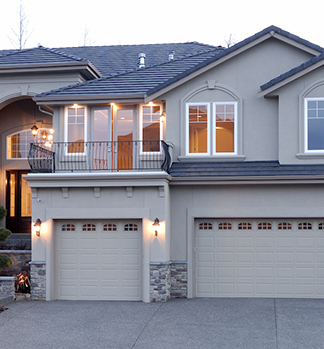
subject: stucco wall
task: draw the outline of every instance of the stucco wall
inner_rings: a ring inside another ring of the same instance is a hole
[[[324,184],[312,184],[306,185],[286,184],[284,183],[280,185],[270,184],[264,185],[260,184],[250,185],[211,185],[171,186],[171,224],[172,228],[171,237],[171,261],[178,261],[187,260],[188,256],[187,251],[187,238],[189,234],[193,234],[193,228],[190,224],[190,220],[196,218],[238,218],[242,217],[251,218],[317,218],[323,216],[324,198],[323,194]]]

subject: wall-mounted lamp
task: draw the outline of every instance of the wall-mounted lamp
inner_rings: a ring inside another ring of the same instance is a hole
[[[42,223],[40,219],[38,218],[35,223],[34,226],[36,230],[36,236],[40,237],[38,236],[40,236],[41,226]]]
[[[160,222],[158,218],[157,217],[154,221],[154,223],[152,224],[155,228],[155,236],[158,236],[158,231],[157,227],[160,226]]]
[[[31,128],[32,135],[35,137],[37,134],[38,128],[35,123]]]
[[[163,111],[160,116],[160,119],[163,123],[164,119],[165,121],[166,115],[165,111]]]

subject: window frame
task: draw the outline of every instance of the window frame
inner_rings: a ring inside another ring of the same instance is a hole
[[[210,139],[210,122],[211,124],[210,117],[210,107],[211,103],[209,102],[188,102],[190,103],[186,103],[186,155],[189,156],[206,156],[210,155],[210,146],[211,148]],[[189,110],[191,106],[206,106],[207,108],[207,152],[203,153],[190,153],[189,148],[190,150],[189,141]]]
[[[84,110],[84,141],[82,142],[86,143],[87,141],[87,132],[88,110],[87,106],[81,105],[73,106],[75,105],[65,106],[64,117],[64,142],[70,143],[69,142],[74,143],[68,139],[68,130],[69,132],[68,125],[68,109],[79,109],[83,108]],[[83,152],[77,152],[71,153],[73,152],[68,152],[68,147],[65,147],[65,155],[68,156],[73,156],[78,155],[78,156],[82,155],[86,155],[85,146]]]
[[[313,154],[324,154],[324,148],[322,149],[311,149],[313,150],[308,149],[308,103],[310,101],[320,101],[324,102],[324,97],[308,97],[304,99],[304,153]]]
[[[233,101],[234,102],[213,102],[213,109],[212,124],[213,136],[212,134],[213,146],[213,154],[211,155],[215,156],[224,155],[233,156],[237,155],[237,102]],[[216,138],[214,130],[214,127],[216,127],[216,106],[218,105],[233,105],[234,107],[234,142],[233,147],[234,145],[234,151],[232,152],[216,152]]]
[[[190,102],[186,103],[186,156],[195,157],[201,157],[205,156],[210,157],[219,157],[224,158],[224,156],[232,157],[238,155],[238,101],[220,101],[216,102],[212,102]],[[234,152],[216,152],[216,134],[215,130],[216,124],[216,105],[234,105]],[[189,108],[192,106],[207,106],[207,152],[203,153],[190,153],[189,150],[190,149],[189,144]]]
[[[153,103],[149,104],[141,104],[139,105],[140,109],[139,116],[139,126],[138,124],[139,131],[138,133],[140,141],[144,141],[143,136],[143,114],[144,116],[143,109],[145,107],[157,107],[157,105],[160,109],[160,116],[162,113],[163,109],[163,105],[160,103]],[[148,152],[150,151],[145,151],[144,152],[143,147],[141,142],[140,153],[141,154],[159,154],[163,151],[162,150],[160,146],[160,151],[154,151]],[[163,140],[163,123],[160,117],[159,119],[159,140]]]

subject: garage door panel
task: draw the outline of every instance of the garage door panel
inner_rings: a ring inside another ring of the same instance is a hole
[[[113,250],[119,249],[119,240],[116,238],[112,238],[110,239],[107,237],[103,238],[101,238],[100,243],[101,250],[102,249]]]
[[[324,297],[324,250],[324,230],[318,227],[323,227],[324,220],[320,225],[317,221],[285,219],[275,220],[234,219],[228,220],[211,219],[207,220],[196,220],[195,226],[196,236],[195,240],[196,284],[196,297],[300,297],[313,298]]]
[[[75,221],[70,222],[62,221],[56,221],[55,256],[56,299],[68,299],[93,300],[97,299],[110,300],[141,300],[141,273],[142,269],[141,260],[142,233],[140,221],[127,223],[127,221],[119,222],[87,221],[89,222]],[[68,231],[67,227],[73,227],[74,231]]]

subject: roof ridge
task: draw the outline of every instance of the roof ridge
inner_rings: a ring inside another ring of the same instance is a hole
[[[13,51],[11,51],[5,54],[1,54],[0,57],[6,57],[17,54],[24,52],[27,52],[32,50],[35,48],[29,48],[27,49],[16,49]]]

